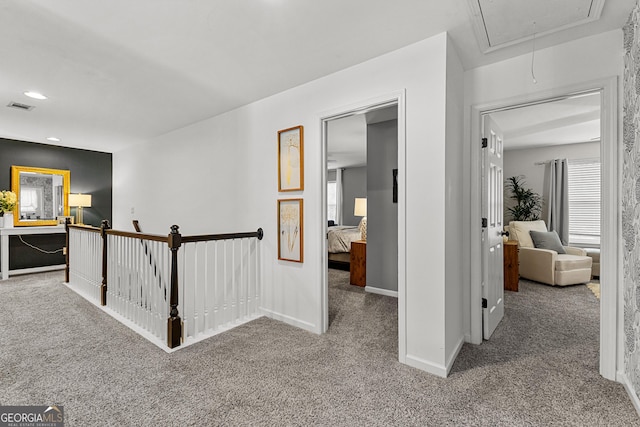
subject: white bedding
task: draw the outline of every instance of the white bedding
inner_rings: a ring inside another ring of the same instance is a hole
[[[333,226],[328,228],[328,253],[341,253],[350,252],[351,242],[361,240],[361,234],[357,226]]]

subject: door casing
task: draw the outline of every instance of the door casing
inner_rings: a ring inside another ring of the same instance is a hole
[[[498,109],[541,102],[562,96],[600,90],[601,96],[601,142],[600,149],[602,170],[601,211],[601,280],[600,323],[600,374],[608,379],[621,381],[618,369],[623,366],[622,329],[618,330],[617,325],[622,325],[622,309],[621,286],[623,277],[622,268],[621,209],[620,209],[622,173],[622,151],[619,139],[621,125],[618,120],[618,76],[607,78],[530,94],[471,107],[470,156],[470,173],[469,188],[471,212],[470,225],[470,258],[471,268],[470,289],[468,295],[469,320],[468,331],[464,336],[468,343],[482,344],[482,310],[481,303],[482,293],[480,277],[481,271],[481,221],[480,173],[481,161],[481,115]]]
[[[328,275],[327,268],[328,264],[327,231],[327,190],[326,186],[327,176],[327,122],[352,115],[396,105],[397,109],[398,133],[398,174],[397,178],[398,184],[398,358],[400,363],[406,363],[406,242],[406,138],[405,89],[382,95],[349,105],[335,108],[320,114],[321,168],[321,193],[322,218],[321,252],[321,305],[322,309],[318,320],[322,333],[326,332],[329,326],[328,311]]]

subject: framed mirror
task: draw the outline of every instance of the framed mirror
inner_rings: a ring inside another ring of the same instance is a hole
[[[70,170],[65,170],[20,166],[11,166],[11,189],[18,197],[18,202],[14,212],[14,226],[35,226],[58,225],[57,216],[69,216],[69,210],[68,202],[70,183]]]

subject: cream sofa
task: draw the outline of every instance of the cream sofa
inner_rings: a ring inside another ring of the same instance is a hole
[[[519,247],[519,272],[521,277],[527,279],[555,286],[563,286],[590,282],[591,276],[592,258],[588,257],[584,249],[574,247],[562,246],[567,254],[560,254],[553,250],[536,248],[530,235],[529,231],[547,231],[545,221],[539,220],[537,221],[510,221],[509,226],[509,239],[518,241]]]

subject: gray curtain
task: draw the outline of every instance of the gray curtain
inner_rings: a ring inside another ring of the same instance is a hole
[[[547,220],[547,224],[549,231],[555,230],[558,234],[563,245],[568,245],[569,239],[569,209],[568,186],[568,159],[556,159],[549,162],[548,174],[549,192]]]

